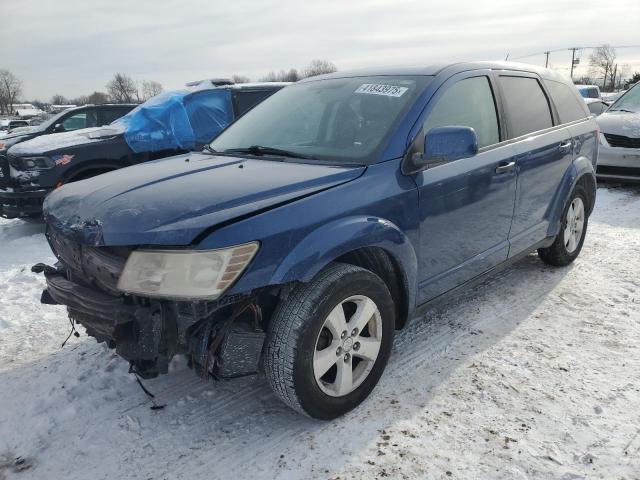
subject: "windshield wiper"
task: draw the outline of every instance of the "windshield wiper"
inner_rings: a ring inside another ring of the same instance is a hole
[[[205,144],[203,148],[203,150],[207,152],[208,153],[216,155],[220,153],[221,152],[218,152],[214,149],[208,144]]]
[[[272,147],[256,145],[253,145],[249,147],[228,149],[223,152],[226,153],[246,153],[257,156],[269,155],[305,159],[316,159],[316,157],[310,156],[287,150]]]
[[[619,111],[629,113],[637,113],[636,111],[632,111],[627,109],[621,108],[615,108],[607,110],[610,111]]]

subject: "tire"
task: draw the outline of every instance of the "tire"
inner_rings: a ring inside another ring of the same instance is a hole
[[[364,401],[376,385],[387,364],[391,349],[395,327],[395,310],[392,298],[386,285],[378,276],[367,270],[352,265],[332,263],[308,283],[297,285],[287,298],[281,301],[273,315],[263,356],[263,368],[274,393],[291,408],[313,418],[328,420],[343,415]],[[337,333],[336,325],[343,325],[348,332],[344,337]],[[366,321],[366,326],[357,331],[352,328]],[[323,375],[324,368],[331,364]]]
[[[587,230],[588,222],[588,198],[585,190],[581,185],[577,185],[574,189],[565,207],[562,215],[561,228],[552,245],[546,248],[538,249],[538,254],[542,261],[553,266],[566,266],[573,262],[579,255],[583,245]],[[579,236],[573,236],[575,243],[567,242],[567,231],[572,229],[570,209],[579,203],[582,205],[582,226]]]

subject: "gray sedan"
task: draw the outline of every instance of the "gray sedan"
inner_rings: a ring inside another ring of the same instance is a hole
[[[640,181],[640,83],[638,83],[617,100],[610,108],[596,118],[601,130],[597,172],[598,178],[621,181]]]

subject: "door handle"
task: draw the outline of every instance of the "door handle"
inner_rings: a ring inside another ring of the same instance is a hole
[[[495,173],[500,174],[507,173],[515,169],[516,162],[514,161],[510,161],[510,162],[503,164],[499,165],[495,170]]]
[[[568,141],[559,145],[559,149],[561,153],[566,153],[570,152],[573,145],[573,143],[572,141]]]

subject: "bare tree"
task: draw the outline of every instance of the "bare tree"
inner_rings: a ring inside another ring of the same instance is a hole
[[[0,113],[4,114],[5,113],[9,114],[13,113],[13,106],[17,99],[22,93],[22,81],[8,70],[0,69]]]
[[[55,94],[51,99],[51,104],[54,105],[63,105],[68,104],[68,102],[67,98],[62,95],[58,94]]]
[[[95,91],[87,97],[87,103],[97,105],[104,104],[108,103],[109,99],[108,95],[107,94],[102,92]]]
[[[282,81],[287,82],[296,82],[301,79],[300,73],[299,73],[297,69],[293,68],[292,68],[287,72],[280,72],[283,73],[282,77]]]
[[[124,74],[116,73],[111,81],[106,86],[107,90],[112,101],[116,103],[131,103],[138,99],[138,89],[135,81],[130,77]]]
[[[337,67],[333,63],[327,60],[313,60],[306,68],[302,70],[302,76],[303,78],[315,76],[330,73],[337,72]]]
[[[250,82],[250,78],[249,77],[235,74],[231,76],[231,79],[234,83],[239,84],[244,83],[248,83]]]
[[[579,85],[591,85],[595,83],[595,81],[593,77],[586,75],[584,75],[576,80],[575,79],[575,83]]]
[[[150,80],[144,80],[142,83],[142,100],[145,101],[163,92],[163,88],[159,82]]]
[[[608,77],[612,77],[614,68],[615,61],[617,56],[615,48],[606,44],[594,49],[589,58],[589,64],[593,73],[603,77],[603,90],[606,90]]]
[[[268,73],[265,77],[261,78],[260,81],[267,82],[295,82],[301,79],[302,77],[296,68],[292,68],[287,71],[285,70],[281,70],[277,73],[272,71]]]
[[[259,81],[264,82],[274,82],[278,81],[277,76],[277,75],[275,72],[271,71],[265,76],[259,79]]]

